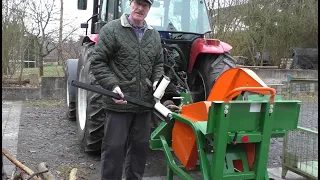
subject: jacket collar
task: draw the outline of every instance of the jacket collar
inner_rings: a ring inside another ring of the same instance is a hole
[[[126,17],[126,15],[127,15],[129,14],[124,14],[120,17],[121,25],[124,27],[129,27],[134,28],[132,26],[128,21]],[[145,22],[146,24],[146,28],[149,29],[153,29],[153,27],[152,27]]]

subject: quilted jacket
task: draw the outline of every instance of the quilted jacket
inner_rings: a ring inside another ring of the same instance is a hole
[[[160,37],[159,33],[148,24],[140,42],[133,28],[127,20],[126,15],[122,15],[120,19],[114,20],[107,23],[100,31],[98,42],[96,44],[92,56],[90,69],[99,85],[108,90],[112,90],[115,86],[119,86],[124,94],[141,100],[147,102],[153,102],[152,89],[152,85],[148,84],[148,81],[152,83],[159,79],[163,73],[163,55]],[[128,102],[128,104],[116,104],[110,97],[106,97],[106,109],[121,112],[142,112],[148,110],[145,108]]]

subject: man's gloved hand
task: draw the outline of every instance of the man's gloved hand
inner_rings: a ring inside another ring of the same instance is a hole
[[[153,84],[153,91],[157,90],[156,89],[156,85],[158,84],[158,81],[155,81]]]
[[[180,113],[181,111],[181,110],[177,105],[176,106],[172,100],[167,100],[162,103],[162,104],[171,111],[173,112]]]
[[[119,95],[122,99],[124,96],[124,95],[121,90],[119,86],[116,86],[113,90],[112,92],[119,94]],[[115,103],[120,104],[127,104],[127,101],[120,99],[116,99],[112,98]]]

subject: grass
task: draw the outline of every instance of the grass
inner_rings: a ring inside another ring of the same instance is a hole
[[[44,66],[44,73],[43,77],[64,77],[64,70],[62,65],[46,65],[48,66]],[[29,76],[29,74],[39,74],[39,68],[24,68],[23,71],[23,76]],[[19,72],[15,73],[17,74],[21,73]]]
[[[22,101],[23,105],[29,106],[42,107],[51,107],[63,105],[65,103],[64,100],[31,100],[29,101]]]
[[[42,77],[63,77],[65,76],[64,71],[64,67],[61,65],[46,65],[43,70],[44,74]],[[39,76],[39,68],[24,68],[23,71],[22,76],[22,80],[29,79],[29,75],[32,74],[38,74]],[[10,78],[14,79],[19,78],[20,74],[20,69],[15,72],[15,74]],[[10,77],[9,75],[6,77]]]

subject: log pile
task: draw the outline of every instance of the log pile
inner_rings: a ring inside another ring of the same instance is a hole
[[[8,158],[12,163],[22,171],[17,175],[16,175],[11,179],[14,180],[57,180],[57,179],[48,168],[46,162],[41,162],[38,166],[38,171],[36,172],[32,170],[26,166],[16,159],[11,155],[3,148],[2,147],[2,152],[4,156]],[[77,168],[73,168],[70,173],[69,178],[69,180],[75,180],[77,179],[76,174],[77,172]]]

